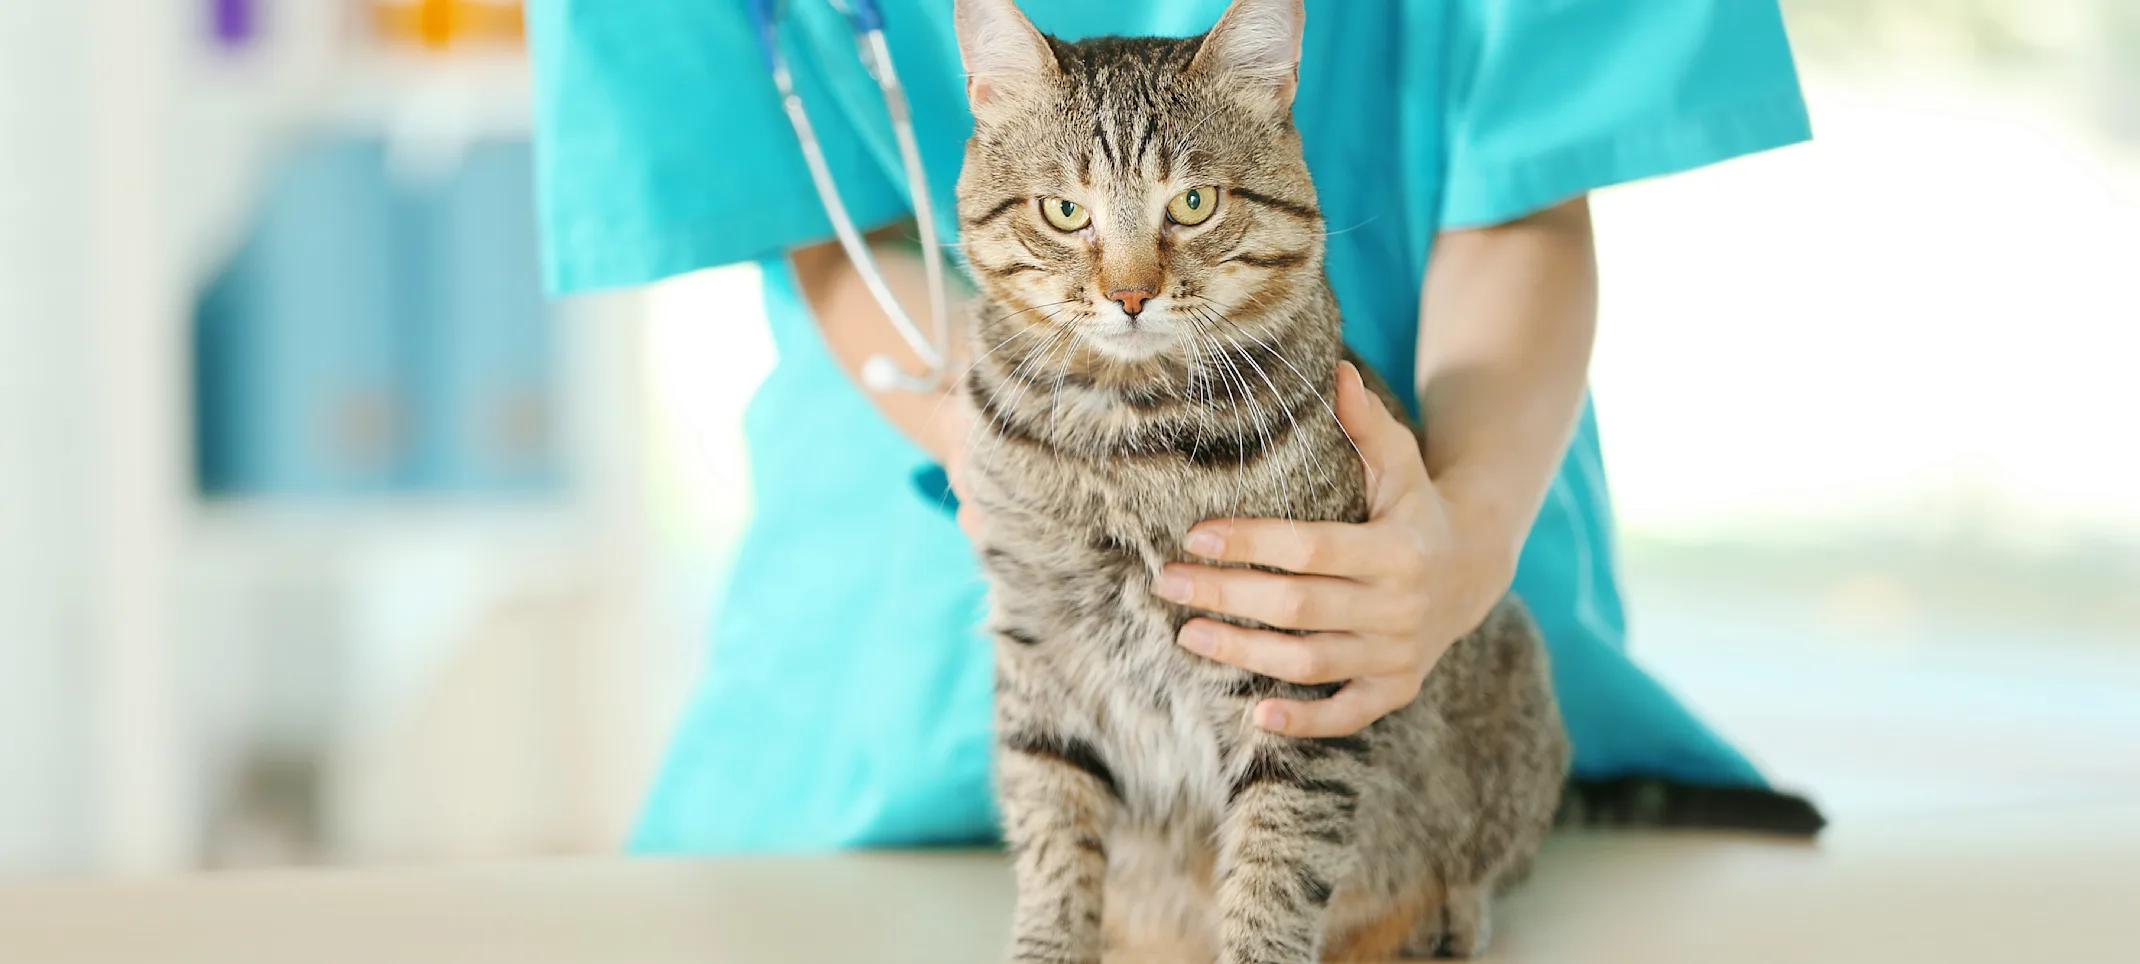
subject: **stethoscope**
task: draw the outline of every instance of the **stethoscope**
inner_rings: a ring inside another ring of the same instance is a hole
[[[777,25],[786,9],[785,0],[748,0],[747,6],[756,28],[762,52],[799,142],[815,191],[846,255],[897,332],[920,359],[924,370],[918,374],[905,371],[894,358],[883,354],[868,358],[861,372],[863,382],[871,391],[933,392],[945,386],[949,342],[948,303],[932,205],[906,96],[895,70],[883,31],[883,16],[876,0],[829,0],[848,19],[857,36],[861,59],[880,87],[897,144],[919,232],[929,296],[933,338],[925,334],[895,298],[841,198],[818,139],[777,42]]]
[[[846,255],[897,332],[925,366],[920,374],[906,372],[891,356],[877,355],[866,360],[860,376],[870,391],[934,392],[946,387],[949,343],[948,306],[933,208],[905,93],[896,73],[883,32],[883,16],[876,0],[829,0],[848,19],[857,36],[863,62],[880,87],[897,144],[919,232],[929,296],[933,338],[925,335],[892,294],[883,274],[843,202],[777,41],[777,25],[786,8],[785,0],[748,0],[747,6],[757,31],[761,50],[799,143],[816,193]],[[931,465],[918,472],[913,481],[923,497],[948,512],[956,512],[958,501],[943,467]]]

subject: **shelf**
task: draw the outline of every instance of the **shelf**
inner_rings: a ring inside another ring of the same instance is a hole
[[[205,552],[244,550],[251,547],[342,549],[356,550],[420,544],[495,546],[506,551],[565,550],[586,538],[590,525],[571,497],[528,497],[523,500],[436,498],[415,496],[384,496],[358,499],[237,498],[196,501],[188,529],[196,548]]]

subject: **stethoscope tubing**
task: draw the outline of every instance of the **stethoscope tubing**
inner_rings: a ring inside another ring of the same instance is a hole
[[[757,31],[762,53],[800,147],[811,181],[842,249],[872,297],[925,369],[919,375],[907,372],[891,357],[882,355],[869,358],[862,371],[864,384],[873,391],[931,392],[945,388],[950,338],[947,294],[934,210],[907,100],[883,33],[883,16],[875,0],[832,0],[856,30],[865,65],[881,89],[901,160],[923,250],[925,281],[930,297],[931,332],[926,334],[898,301],[841,197],[819,139],[778,44],[777,24],[785,9],[784,0],[745,0]]]

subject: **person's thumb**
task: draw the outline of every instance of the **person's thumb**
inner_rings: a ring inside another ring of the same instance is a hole
[[[1424,467],[1416,436],[1410,428],[1365,387],[1361,372],[1350,362],[1340,362],[1336,408],[1337,418],[1360,455],[1367,470],[1371,507],[1376,514],[1424,478]]]

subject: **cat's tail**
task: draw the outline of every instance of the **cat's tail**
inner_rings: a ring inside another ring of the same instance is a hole
[[[1751,832],[1803,838],[1815,837],[1826,825],[1826,817],[1806,798],[1777,790],[1738,786],[1708,786],[1652,777],[1633,776],[1607,779],[1571,778],[1566,782],[1555,827],[1630,828],[1660,828]]]

